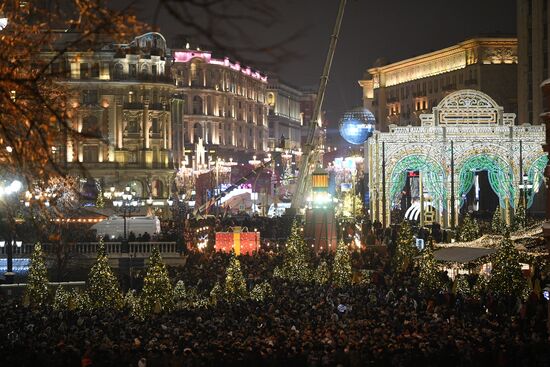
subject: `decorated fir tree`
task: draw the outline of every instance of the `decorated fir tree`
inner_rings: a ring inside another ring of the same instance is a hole
[[[472,288],[472,294],[478,298],[485,294],[486,293],[489,282],[489,278],[487,275],[483,274],[479,274]]]
[[[527,224],[527,220],[525,207],[523,203],[523,200],[520,200],[515,209],[514,215],[512,223],[512,229],[515,231],[521,230],[526,228]]]
[[[455,293],[462,296],[462,297],[467,298],[471,297],[473,293],[473,290],[469,283],[467,275],[463,274],[460,274],[456,277],[455,282],[455,288],[456,292]]]
[[[330,279],[330,270],[328,265],[326,261],[323,260],[318,266],[316,270],[314,275],[314,279],[316,284],[323,285],[328,283]]]
[[[464,218],[462,225],[459,230],[459,242],[467,242],[472,241],[479,238],[479,232],[480,232],[478,224],[475,218],[471,217],[468,213]]]
[[[104,193],[102,188],[100,185],[98,192],[96,200],[96,207],[100,209],[103,208],[104,208],[105,204],[104,199]]]
[[[166,267],[162,259],[158,248],[154,246],[149,259],[149,263],[144,280],[142,291],[140,299],[140,304],[144,315],[146,316],[152,313],[159,313],[164,310],[170,310],[172,306],[173,289],[170,281]]]
[[[501,211],[500,206],[497,206],[493,215],[492,221],[491,224],[491,229],[493,233],[494,234],[499,235],[503,234],[503,232],[505,224],[503,220],[502,219],[502,215]]]
[[[68,307],[69,293],[63,286],[59,285],[56,290],[54,298],[53,307],[54,310],[60,310],[65,311]]]
[[[509,237],[505,237],[501,242],[493,261],[493,265],[488,285],[490,290],[495,294],[506,297],[522,297],[526,283],[521,270],[519,255],[519,253],[512,242]]]
[[[272,297],[273,295],[272,290],[270,284],[266,281],[262,282],[255,285],[250,293],[250,298],[255,301],[258,302],[262,302],[268,298]]]
[[[393,260],[394,268],[399,272],[408,270],[412,263],[413,258],[417,253],[417,249],[414,243],[413,238],[413,234],[412,229],[408,221],[403,221],[399,229],[396,248]]]
[[[304,282],[309,281],[311,272],[309,267],[308,260],[309,247],[307,245],[303,237],[302,228],[295,219],[292,226],[290,235],[287,242],[282,269],[282,273],[283,277],[291,281]]]
[[[225,295],[228,301],[231,302],[242,300],[247,297],[247,292],[245,280],[242,273],[241,269],[240,262],[233,252],[232,252],[229,265],[226,270],[225,289]]]
[[[433,293],[438,291],[442,288],[443,284],[439,275],[440,270],[437,262],[434,257],[434,251],[433,242],[430,240],[428,244],[421,254],[420,263],[420,270],[419,274],[420,288],[424,291],[428,293]]]
[[[37,243],[31,256],[31,262],[29,269],[26,289],[25,290],[25,297],[28,301],[28,304],[33,307],[39,307],[45,305],[48,299],[48,285],[47,272],[40,243]]]
[[[334,286],[339,287],[343,287],[351,284],[352,276],[351,258],[350,255],[349,246],[342,241],[340,241],[337,247],[334,259],[332,271],[332,282]]]
[[[90,271],[88,278],[87,290],[90,301],[90,306],[95,309],[119,309],[122,305],[122,297],[117,279],[108,263],[108,259],[103,241],[101,239],[99,245],[97,252],[97,257],[95,262]]]
[[[209,300],[211,305],[216,305],[219,301],[223,299],[224,295],[223,289],[219,282],[217,280],[210,292],[210,295]]]

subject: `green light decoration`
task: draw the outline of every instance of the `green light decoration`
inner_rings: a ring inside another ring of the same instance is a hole
[[[102,209],[100,208],[104,208],[105,204],[104,197],[104,193],[102,188],[100,185],[98,192],[96,200],[96,207]]]
[[[444,184],[446,175],[444,169],[439,163],[425,155],[417,154],[412,154],[404,157],[398,161],[391,172],[390,187],[390,197],[393,203],[398,203],[401,194],[405,186],[408,171],[420,171],[424,186],[426,191],[431,193],[433,199],[431,205],[441,210],[446,208],[447,204],[447,195]]]
[[[488,284],[488,288],[497,295],[507,297],[522,297],[524,293],[527,284],[521,270],[519,253],[512,242],[509,237],[505,237],[501,242],[499,248],[492,261],[493,265]]]
[[[123,306],[122,297],[117,280],[108,262],[108,257],[107,257],[103,240],[100,240],[97,252],[97,258],[89,273],[87,285],[87,291],[90,301],[91,308],[96,309],[119,309]]]
[[[340,241],[337,246],[333,264],[332,273],[332,284],[336,287],[343,287],[347,286],[351,284],[352,276],[351,258],[350,253],[349,246],[342,241]]]
[[[54,310],[60,310],[65,311],[68,307],[69,293],[63,286],[59,285],[56,290],[54,298],[54,301],[52,306]]]
[[[26,289],[25,288],[24,304],[28,304],[32,307],[39,307],[44,306],[47,302],[49,297],[48,288],[47,268],[46,268],[42,251],[41,244],[37,243],[34,248],[31,258]]]
[[[311,280],[311,271],[308,260],[309,251],[310,249],[304,239],[303,234],[303,229],[296,220],[294,220],[286,246],[283,265],[282,264],[281,273],[282,277],[291,281],[300,282],[307,282]]]
[[[505,200],[508,198],[512,207],[516,193],[516,189],[514,185],[513,173],[512,169],[505,160],[497,156],[488,154],[476,154],[466,159],[456,170],[459,174],[459,181],[458,194],[457,198],[460,199],[460,207],[464,204],[466,194],[470,191],[474,184],[475,171],[487,171],[490,185],[499,198],[499,203],[502,208],[506,206]]]
[[[414,242],[412,229],[408,221],[402,221],[398,234],[397,244],[395,252],[393,259],[393,266],[397,272],[403,272],[407,271],[412,264],[412,260],[417,254],[417,249]]]
[[[172,308],[172,301],[173,289],[169,279],[167,270],[157,247],[155,245],[149,258],[149,265],[144,279],[144,283],[140,299],[141,310],[144,316],[149,315],[152,313],[159,313]]]
[[[528,182],[532,183],[533,187],[527,191],[526,195],[527,199],[527,208],[530,208],[532,206],[534,198],[539,189],[544,182],[544,170],[548,162],[548,157],[545,153],[544,155],[538,157],[529,167],[527,171]]]
[[[469,283],[468,278],[466,274],[459,274],[456,278],[454,282],[455,294],[461,295],[461,296],[465,298],[469,298],[473,296],[473,292],[472,288]]]
[[[209,298],[210,304],[215,306],[218,302],[222,300],[224,296],[224,291],[222,287],[218,281],[217,280],[210,292],[210,296]]]
[[[243,274],[241,270],[240,262],[233,252],[231,254],[230,262],[226,270],[225,289],[225,296],[228,302],[232,302],[241,301],[247,298],[247,292],[245,280]]]

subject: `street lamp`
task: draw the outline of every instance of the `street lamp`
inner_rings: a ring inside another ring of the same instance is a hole
[[[13,283],[14,278],[15,274],[13,272],[13,246],[14,242],[17,247],[22,247],[22,241],[17,241],[13,238],[11,238],[7,241],[0,241],[0,247],[6,247],[7,267],[6,271],[5,276],[6,283]],[[21,189],[23,185],[19,180],[14,180],[7,185],[0,185],[0,200],[4,200],[3,197],[7,200],[13,195],[17,196]]]
[[[123,233],[122,252],[129,252],[129,249],[127,235],[127,217],[132,213],[138,210],[138,202],[135,197],[136,193],[131,191],[130,192],[130,187],[126,186],[123,192],[116,192],[112,191],[116,200],[113,200],[113,205],[116,211],[122,214],[123,218],[123,227],[124,225]]]

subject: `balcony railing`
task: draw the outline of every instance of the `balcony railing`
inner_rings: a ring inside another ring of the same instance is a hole
[[[137,256],[141,256],[145,257],[149,256],[153,248],[157,247],[160,253],[165,255],[174,254],[179,254],[176,242],[129,242],[129,253]],[[82,243],[68,244],[63,248],[56,244],[46,243],[42,244],[42,250],[45,255],[50,255],[55,254],[62,249],[74,255],[96,255],[99,247],[99,242],[84,242]],[[105,242],[104,244],[107,255],[113,255],[128,254],[123,250],[121,242]],[[34,249],[34,244],[24,244],[20,247],[12,246],[14,257],[21,257],[27,255],[31,255]],[[6,247],[0,247],[0,256],[6,257]]]

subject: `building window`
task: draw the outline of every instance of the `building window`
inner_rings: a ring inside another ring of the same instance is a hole
[[[100,75],[100,70],[99,63],[94,63],[92,64],[91,73],[91,77],[96,78],[98,78]]]
[[[129,120],[127,124],[127,133],[130,134],[139,134],[140,130],[140,128],[138,120],[134,119],[130,120]]]
[[[157,65],[152,65],[151,69],[151,73],[153,77],[156,77],[157,75]]]
[[[136,64],[129,64],[129,76],[132,78],[136,78],[137,76],[137,68]]]
[[[98,91],[96,90],[83,90],[82,93],[82,103],[86,105],[95,104],[99,103],[98,102]]]
[[[123,77],[123,65],[119,63],[117,63],[114,67],[113,77],[115,80],[122,79]]]
[[[90,163],[98,162],[99,151],[98,146],[94,145],[84,145],[83,150],[83,162]]]
[[[194,96],[193,99],[193,114],[198,115],[202,114],[203,112],[203,101],[201,97],[199,96]]]
[[[151,131],[153,134],[160,134],[160,126],[159,119],[157,118],[152,118],[152,122]]]
[[[98,135],[100,130],[97,117],[91,115],[83,118],[82,123],[82,133],[90,135]]]
[[[89,78],[90,76],[89,64],[87,63],[80,63],[80,78],[83,79]]]

